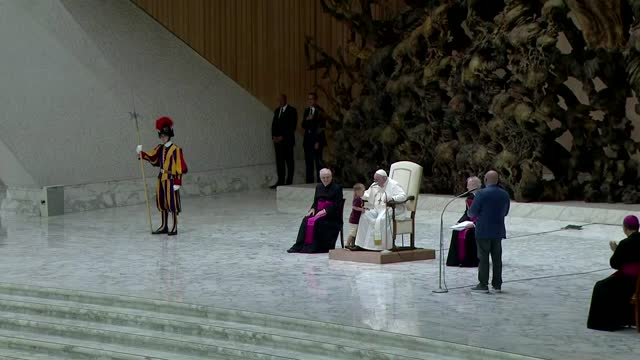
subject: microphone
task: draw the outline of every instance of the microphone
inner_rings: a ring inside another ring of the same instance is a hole
[[[467,195],[472,192],[477,190],[481,188],[474,188],[476,189],[472,189],[464,192],[460,194],[455,196],[455,198],[458,198],[463,197]]]

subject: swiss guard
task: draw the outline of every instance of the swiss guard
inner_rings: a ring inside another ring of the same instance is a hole
[[[161,143],[148,153],[141,150],[143,145],[137,145],[136,151],[143,159],[149,162],[152,166],[160,168],[157,182],[156,199],[157,207],[161,214],[162,222],[160,227],[156,230],[151,234],[166,234],[170,236],[177,234],[177,217],[181,210],[180,194],[179,190],[182,185],[182,175],[188,172],[187,166],[183,156],[182,149],[173,143],[170,138],[174,137],[173,125],[173,121],[168,117],[162,117],[156,120],[156,127]],[[172,225],[169,229],[168,218],[171,213],[172,221]]]

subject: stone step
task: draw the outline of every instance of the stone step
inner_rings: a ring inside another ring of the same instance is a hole
[[[344,339],[252,325],[167,314],[161,314],[140,310],[133,310],[86,304],[78,304],[65,301],[26,297],[0,295],[0,311],[5,313],[35,315],[50,317],[58,319],[68,319],[104,323],[114,325],[180,334],[195,335],[212,339],[219,339],[275,348],[288,348],[303,352],[308,356],[314,354],[336,359],[352,359],[372,356],[371,352],[381,352],[380,347],[374,342],[365,342],[361,339]],[[382,351],[391,355],[409,358],[422,358],[425,352],[393,347],[385,347]],[[440,354],[441,359],[452,359],[447,356]],[[436,357],[436,353],[431,352],[429,356]],[[59,320],[49,320],[57,323]],[[383,354],[377,354],[381,359]]]
[[[0,360],[67,360],[68,358],[61,357],[57,356],[53,356],[50,354],[44,354],[27,351],[20,350],[16,349],[7,349],[0,347]]]
[[[42,359],[43,360],[49,359],[49,357],[44,357],[49,355],[47,355],[30,353],[28,352],[21,352],[1,349],[4,353],[6,350],[6,356],[0,355],[0,360],[32,360],[30,359],[38,360]],[[10,356],[10,355],[14,355],[15,356]],[[16,357],[19,356],[21,357]]]
[[[164,352],[138,349],[106,344],[95,343],[74,339],[45,335],[24,334],[0,329],[0,354],[7,353],[8,358],[26,359],[77,360],[92,360],[96,359],[105,360],[204,360],[200,357],[182,356]],[[242,358],[232,357],[209,357],[205,359],[218,360],[239,360]]]
[[[409,358],[450,359],[533,359],[528,357],[418,337],[306,320],[234,310],[132,297],[0,283],[0,310],[10,312],[52,317],[51,323],[65,318],[89,322],[105,322],[116,325],[141,329],[189,335],[204,336],[212,339],[229,341],[235,344],[288,349],[306,353],[304,359],[314,355],[332,359],[374,358],[379,359]]]
[[[279,360],[309,358],[309,360],[326,360],[328,357],[315,357],[301,352],[291,351],[285,348],[277,349],[262,347],[239,342],[228,341],[169,333],[122,327],[105,324],[93,323],[89,326],[82,326],[87,323],[81,321],[62,319],[54,319],[38,316],[19,314],[12,314],[0,313],[0,328],[24,334],[49,335],[98,343],[103,343],[132,348],[138,348],[142,351],[155,350],[182,355],[182,354],[202,358],[221,356],[228,356],[245,359],[266,360]]]
[[[177,319],[156,318],[151,312],[142,317],[139,310],[137,314],[106,311],[104,306],[100,309],[91,309],[49,304],[10,300],[0,297],[0,317],[36,321],[82,327],[97,327],[109,326],[105,330],[161,337],[165,336],[190,342],[206,343],[212,339],[226,341],[220,345],[230,347],[239,344],[269,348],[270,353],[282,352],[280,349],[292,350],[281,355],[287,357],[295,357],[303,355],[311,360],[317,355],[321,358],[350,359],[368,357],[403,359],[420,358],[424,353],[416,353],[403,349],[387,349],[388,355],[380,353],[370,346],[359,341],[358,342],[326,337],[312,339],[308,334],[306,339],[304,334],[282,331],[271,331],[266,327],[250,326],[241,329],[240,324],[217,322],[214,326],[211,321],[204,323],[199,319],[188,319],[184,317]],[[358,345],[365,345],[364,348],[357,348]]]

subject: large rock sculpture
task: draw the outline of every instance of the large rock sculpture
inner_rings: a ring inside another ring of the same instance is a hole
[[[317,60],[311,67],[327,70],[319,86],[329,100],[330,132],[333,136],[333,165],[344,183],[366,180],[375,167],[406,159],[422,164],[425,168],[422,192],[450,193],[462,190],[465,177],[494,168],[500,172],[505,185],[517,201],[584,199],[591,201],[639,203],[640,199],[637,158],[639,145],[631,136],[633,127],[625,111],[626,102],[640,92],[640,0],[614,0],[480,1],[474,0],[406,1],[406,9],[392,18],[377,19],[372,15],[371,6],[386,6],[383,0],[321,0],[324,10],[348,24],[354,35],[347,46],[338,50],[338,56],[331,56],[307,38],[308,56]],[[573,140],[563,145],[557,140],[562,136]]]

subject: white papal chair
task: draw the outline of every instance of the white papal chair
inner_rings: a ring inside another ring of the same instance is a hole
[[[390,168],[389,177],[397,182],[405,191],[407,195],[407,201],[400,203],[405,205],[407,211],[409,216],[402,219],[396,219],[395,214],[395,205],[389,205],[392,207],[393,243],[395,249],[406,249],[408,247],[397,248],[395,245],[397,235],[401,235],[410,234],[410,245],[408,249],[415,249],[415,216],[422,179],[423,167],[415,163],[408,161],[401,161],[392,164]]]

